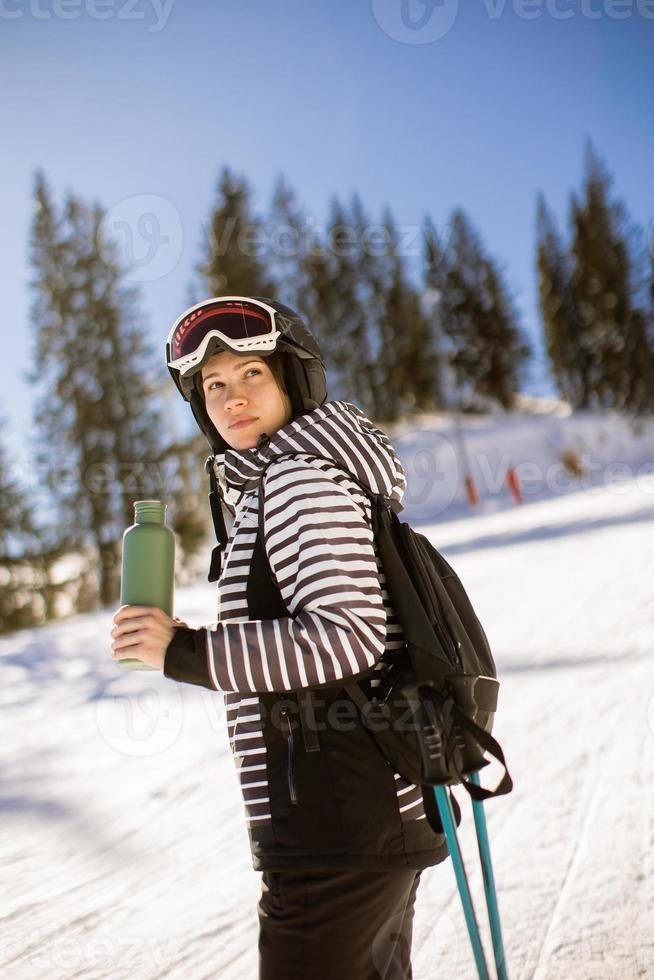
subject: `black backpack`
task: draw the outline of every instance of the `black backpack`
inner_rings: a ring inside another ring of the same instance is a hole
[[[386,759],[405,780],[422,787],[426,816],[435,831],[443,832],[432,786],[462,784],[473,799],[480,800],[509,793],[513,785],[501,748],[491,734],[499,688],[495,666],[485,632],[456,573],[426,537],[399,520],[394,501],[382,494],[375,494],[348,471],[344,475],[357,484],[371,502],[372,527],[391,602],[403,631],[405,648],[401,655],[382,660],[367,676],[354,683],[340,682],[356,705],[369,732]],[[465,778],[486,766],[485,751],[503,765],[504,773],[494,790],[487,789]],[[318,459],[335,466],[334,460],[311,453],[288,452],[270,459],[259,476],[259,537],[263,537],[264,478],[267,466],[281,457]],[[212,481],[211,505],[219,541],[218,488],[213,471],[208,467]],[[210,577],[217,578],[218,549],[215,549]],[[460,808],[452,797],[456,822],[460,822]],[[268,565],[272,586],[277,587]]]

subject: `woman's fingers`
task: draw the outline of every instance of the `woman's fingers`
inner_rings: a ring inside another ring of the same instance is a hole
[[[168,624],[172,622],[170,618],[164,611],[157,607],[139,606],[123,606],[114,616],[111,631],[115,635],[128,631],[146,628],[159,624]]]
[[[146,629],[155,625],[155,621],[147,617],[140,617],[117,623],[111,629],[111,634],[115,637],[140,630]]]
[[[132,633],[134,634],[129,634],[121,639],[114,640],[112,644],[112,650],[115,652],[124,648],[139,645],[142,640],[140,633]]]
[[[111,631],[111,656],[115,659],[134,656],[157,669],[163,669],[166,649],[174,632],[176,622],[168,614],[158,607],[127,605],[123,605],[114,616]]]
[[[136,630],[138,627],[136,621],[131,621],[128,623],[116,623],[111,627],[111,632],[114,637],[124,634],[126,632],[130,632]]]
[[[113,618],[114,623],[126,622],[138,617],[158,619],[162,617],[165,619],[169,618],[165,612],[158,607],[138,605],[124,605],[118,609]]]

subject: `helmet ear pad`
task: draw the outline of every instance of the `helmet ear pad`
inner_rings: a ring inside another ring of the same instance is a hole
[[[314,358],[304,358],[283,352],[285,385],[290,398],[293,418],[314,410],[324,404],[327,394],[325,371],[321,364]]]

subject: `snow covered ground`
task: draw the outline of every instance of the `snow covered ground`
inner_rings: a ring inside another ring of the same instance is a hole
[[[445,467],[458,456],[443,419],[396,435],[411,478],[407,513],[448,557],[468,588],[495,652],[502,687],[495,733],[503,744],[515,785],[513,793],[486,805],[509,971],[512,980],[606,980],[654,976],[654,602],[654,523],[653,428],[635,437],[619,419],[547,416],[479,420],[466,426],[474,476],[489,475],[478,511],[471,515],[458,486],[443,490]],[[0,919],[0,976],[11,978],[148,978],[256,980],[258,874],[251,869],[242,805],[228,746],[220,695],[168,681],[156,672],[125,672],[108,658],[111,609],[0,638]],[[418,895],[413,948],[414,980],[465,980],[476,977],[450,863],[425,871]],[[176,614],[198,626],[215,618],[214,586],[202,582],[177,592]],[[500,476],[507,461],[541,467],[541,484],[522,507],[513,504]],[[458,791],[465,814],[460,834],[488,950],[489,946],[469,805]],[[566,445],[586,454],[587,478],[566,479],[559,462]]]

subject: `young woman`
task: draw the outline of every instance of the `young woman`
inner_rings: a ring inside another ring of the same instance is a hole
[[[171,330],[167,351],[169,370],[212,448],[211,462],[221,500],[217,524],[226,517],[231,526],[218,568],[218,621],[212,628],[191,629],[156,609],[126,605],[114,616],[113,657],[139,657],[174,681],[196,684],[224,694],[230,741],[242,788],[254,869],[263,872],[259,916],[260,980],[370,980],[411,978],[410,947],[414,904],[421,870],[446,858],[447,849],[425,820],[420,787],[404,782],[380,753],[344,687],[355,680],[373,686],[403,649],[402,634],[390,604],[371,529],[371,503],[359,484],[400,501],[406,484],[402,467],[387,437],[353,403],[327,400],[325,367],[319,347],[299,315],[278,302],[258,297],[221,297],[204,300],[181,315]]]

